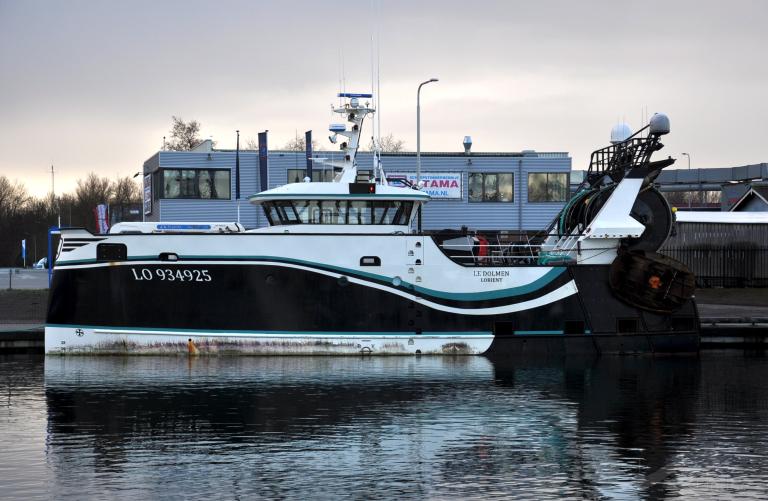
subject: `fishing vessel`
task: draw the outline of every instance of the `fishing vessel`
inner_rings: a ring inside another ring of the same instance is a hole
[[[643,129],[593,153],[585,180],[555,220],[540,235],[491,240],[473,231],[427,233],[421,230],[421,214],[430,197],[416,184],[389,179],[378,161],[371,180],[359,181],[356,158],[364,122],[375,110],[365,101],[371,95],[342,93],[334,111],[348,122],[330,126],[334,140],[340,136],[341,161],[329,162],[335,173],[333,181],[293,183],[252,195],[250,202],[263,208],[270,226],[247,230],[237,223],[119,223],[106,234],[95,235],[84,229],[62,229],[51,285],[45,340],[47,354],[403,354],[484,354],[500,358],[536,352],[595,353],[687,352],[698,350],[699,324],[693,295],[694,278],[684,265],[656,252],[673,228],[673,212],[652,183],[662,169],[674,163],[674,159],[651,160],[652,155],[663,147],[661,137],[669,132],[669,118],[657,113]]]

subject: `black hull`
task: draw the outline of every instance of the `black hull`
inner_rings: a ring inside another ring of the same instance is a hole
[[[585,322],[591,334],[575,334],[528,336],[512,335],[496,332],[493,344],[486,355],[497,360],[535,355],[558,356],[567,355],[622,354],[657,353],[664,354],[699,352],[700,328],[697,309],[694,299],[689,300],[677,311],[671,314],[650,312],[630,305],[618,299],[611,291],[607,278],[609,266],[574,266],[569,269],[579,289],[578,297],[584,315],[579,319]]]
[[[666,353],[697,352],[699,344],[699,326],[695,303],[691,300],[674,314],[666,315],[643,311],[618,300],[611,291],[608,282],[608,266],[572,266],[542,288],[515,299],[521,301],[547,293],[574,279],[580,292],[543,306],[512,313],[492,315],[469,315],[435,309],[388,291],[312,271],[273,264],[226,264],[213,262],[204,265],[181,263],[59,268],[54,272],[47,323],[52,326],[166,329],[181,329],[207,331],[332,332],[362,333],[374,331],[418,335],[435,332],[493,333],[494,339],[486,354],[497,359],[535,353]],[[208,271],[211,281],[157,280],[156,269],[193,270]],[[464,301],[424,297],[447,307],[467,307]],[[479,307],[498,307],[506,299],[490,299]],[[149,269],[155,278],[141,281],[141,269]]]

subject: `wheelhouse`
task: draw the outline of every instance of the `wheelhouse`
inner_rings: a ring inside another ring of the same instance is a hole
[[[351,183],[321,182],[319,183],[294,183],[263,192],[250,197],[250,201],[262,207],[271,227],[298,225],[330,225],[365,226],[374,231],[372,227],[399,226],[398,231],[406,231],[401,227],[409,227],[423,204],[430,199],[426,193],[411,188],[367,183]]]

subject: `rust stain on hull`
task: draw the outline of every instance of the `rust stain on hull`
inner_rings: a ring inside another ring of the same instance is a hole
[[[373,349],[354,342],[332,342],[324,340],[297,340],[269,341],[234,339],[194,338],[187,340],[140,343],[125,339],[103,341],[90,345],[67,346],[64,350],[52,354],[69,355],[160,355],[209,356],[224,355],[358,355],[363,354],[386,355],[412,355],[403,343],[389,342],[377,346]],[[434,352],[434,354],[458,353],[454,351],[446,352],[445,347],[442,352]]]
[[[451,355],[469,355],[473,353],[470,347],[467,343],[459,342],[457,343],[447,343],[442,345],[441,350],[442,354]]]

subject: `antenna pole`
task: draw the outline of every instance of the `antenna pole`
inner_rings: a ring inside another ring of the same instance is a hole
[[[379,150],[377,156],[377,165],[379,176],[382,180],[382,183],[386,185],[387,183],[381,162],[381,117],[380,94],[380,40],[381,36],[380,23],[380,3],[377,2],[376,29],[376,83],[375,104],[376,114],[375,118],[377,123],[376,130],[376,140],[379,146]]]
[[[346,93],[346,78],[345,69],[344,50],[342,45],[341,50],[341,59],[342,81],[342,93]]]
[[[55,204],[57,209],[59,209],[58,204],[56,204],[55,189],[55,173],[53,163],[51,166],[51,183],[52,187],[51,192],[51,200],[52,204]],[[61,218],[60,211],[56,211],[58,212],[57,219],[59,229],[61,226]]]
[[[372,127],[371,145],[372,155],[372,170],[374,178],[375,179],[379,177],[378,168],[378,155],[380,146],[376,140],[376,132],[377,128],[376,121],[373,119],[371,123]],[[371,85],[372,105],[374,109],[378,112],[378,108],[376,104],[375,83],[374,60],[374,42],[373,31],[372,29],[370,41],[370,53],[371,75]],[[372,9],[373,7],[373,0],[372,1]]]
[[[376,75],[377,81],[376,88],[375,101],[376,105],[375,107],[377,112],[376,116],[377,124],[377,139],[380,144],[381,140],[381,117],[380,94],[381,93],[380,86],[380,26],[377,26],[377,43],[376,50],[377,62]]]

